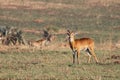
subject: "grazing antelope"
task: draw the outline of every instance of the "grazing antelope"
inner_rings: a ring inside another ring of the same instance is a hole
[[[67,29],[67,34],[69,38],[69,43],[71,50],[72,48],[73,54],[73,65],[75,62],[75,58],[77,53],[77,63],[79,64],[78,56],[80,55],[80,51],[83,50],[87,52],[88,56],[88,64],[90,62],[91,58],[91,56],[94,56],[95,61],[98,63],[98,60],[95,53],[94,52],[94,41],[92,39],[88,38],[74,39],[75,33],[71,32],[68,30]]]

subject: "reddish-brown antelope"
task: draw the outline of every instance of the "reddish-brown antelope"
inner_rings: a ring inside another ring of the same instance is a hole
[[[76,33],[71,32],[68,30],[67,29],[67,34],[69,38],[69,43],[71,50],[72,48],[73,54],[73,65],[75,62],[75,58],[77,54],[77,63],[79,64],[78,56],[80,55],[80,51],[83,50],[87,52],[88,56],[88,64],[90,62],[91,58],[92,55],[97,63],[98,63],[98,60],[95,53],[94,52],[94,41],[92,39],[88,38],[75,39],[74,37]]]

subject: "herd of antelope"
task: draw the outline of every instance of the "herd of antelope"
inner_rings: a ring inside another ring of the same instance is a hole
[[[90,38],[85,38],[75,39],[75,37],[74,36],[78,33],[75,33],[69,30],[67,30],[66,34],[67,32],[67,38],[68,36],[67,40],[69,41],[69,46],[73,53],[73,65],[75,62],[76,56],[77,58],[77,64],[79,64],[79,60],[80,52],[81,50],[85,51],[88,56],[88,64],[90,61],[92,56],[93,56],[97,64],[99,62],[96,55],[94,51],[94,40]],[[47,42],[53,41],[54,37],[51,35],[49,35],[45,30],[44,33],[44,38],[34,41],[28,41],[28,43],[29,45],[34,47],[41,48],[46,45]],[[1,41],[2,39],[2,41],[5,39],[0,38]]]

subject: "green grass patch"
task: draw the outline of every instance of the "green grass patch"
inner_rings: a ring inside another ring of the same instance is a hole
[[[70,51],[44,51],[38,50],[34,52],[23,51],[17,52],[5,52],[4,54],[0,54],[0,78],[3,79],[62,79],[66,80],[71,79],[83,79],[90,80],[90,79],[94,80],[98,79],[107,80],[111,80],[116,79],[114,80],[119,80],[120,77],[119,76],[120,71],[119,68],[119,64],[115,64],[110,60],[108,60],[106,59],[112,57],[109,55],[111,54],[106,51],[96,51],[96,53],[100,61],[100,64],[96,64],[93,58],[91,62],[92,63],[87,63],[87,57],[83,54],[86,54],[82,52],[80,58],[79,56],[79,61],[80,59],[81,63],[77,65],[78,64],[73,65],[72,62],[72,52]],[[120,52],[116,52],[112,53],[117,55]]]

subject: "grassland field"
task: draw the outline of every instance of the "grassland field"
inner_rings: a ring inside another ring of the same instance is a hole
[[[56,38],[57,39],[53,41],[46,46],[43,50],[39,49],[33,49],[32,47],[24,46],[6,46],[0,45],[0,80],[120,80],[120,46],[115,46],[120,44],[120,1],[118,0],[0,0],[0,27],[8,26],[11,27],[16,27],[22,30],[23,32],[24,37],[26,41],[31,40],[36,40],[41,38],[42,36],[42,31],[46,29],[47,31],[48,29],[51,34],[55,34]],[[95,52],[100,62],[101,63],[97,64],[95,62],[93,58],[90,64],[87,63],[87,56],[83,53],[85,52],[81,52],[79,59],[81,63],[73,65],[72,62],[72,52],[68,46],[64,46],[66,36],[66,30],[69,30],[67,29],[80,33],[75,38],[89,37],[94,39],[96,45]]]

